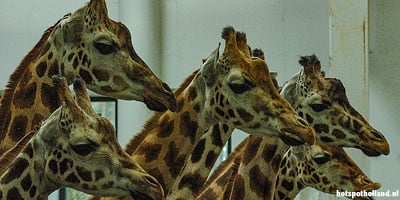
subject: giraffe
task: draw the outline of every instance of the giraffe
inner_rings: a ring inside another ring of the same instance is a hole
[[[55,98],[58,92],[54,87],[51,80],[52,75],[61,75],[66,77],[70,85],[75,77],[80,77],[87,83],[90,90],[100,94],[122,99],[143,101],[151,110],[161,111],[168,108],[172,110],[176,110],[176,100],[171,89],[154,74],[147,65],[136,53],[132,45],[130,33],[126,26],[119,22],[115,22],[108,17],[105,0],[91,0],[88,4],[71,14],[66,15],[45,31],[41,38],[31,51],[26,55],[15,71],[11,75],[0,102],[0,155],[12,146],[27,133],[35,129],[35,127],[60,105],[60,99]]]
[[[317,142],[344,147],[354,147],[359,148],[366,154],[372,156],[389,153],[389,146],[382,134],[369,125],[366,121],[350,104],[347,99],[342,83],[337,79],[323,77],[323,75],[320,70],[320,63],[315,55],[301,57],[299,62],[304,68],[304,73],[298,73],[284,85],[281,93],[295,108],[308,122],[316,131]],[[248,147],[244,150],[247,159],[242,158],[244,163],[238,167],[237,174],[237,186],[250,185],[250,170],[255,170],[269,166],[269,169],[276,169],[267,171],[268,175],[263,176],[259,175],[252,178],[262,177],[263,181],[258,181],[258,187],[253,183],[253,188],[273,188],[275,181],[270,178],[276,176],[279,161],[287,150],[287,146],[277,139],[264,139],[251,136],[247,139]],[[198,196],[199,200],[208,195],[214,195],[215,191],[221,189],[215,184],[217,177],[207,183],[210,188],[204,187],[202,190],[203,194]],[[189,163],[186,167],[196,170],[205,162],[204,153],[198,163]],[[197,193],[189,194],[188,190],[178,190],[174,193],[185,193],[186,197],[193,198]],[[215,145],[210,145],[205,152],[214,151],[218,154],[221,147],[216,148]],[[270,189],[267,197],[259,192],[258,196],[262,196],[266,199],[271,199],[273,194]],[[231,190],[236,191],[245,190],[245,188],[242,187]],[[202,168],[201,174],[207,174],[206,169]],[[248,195],[257,196],[257,191]],[[252,193],[252,190],[247,187],[247,192]],[[319,105],[323,102],[329,105]],[[243,192],[238,192],[238,194],[246,194]],[[224,184],[219,187],[226,187]],[[239,172],[244,177],[240,177]],[[218,193],[218,195],[223,195],[223,193]],[[241,178],[247,178],[242,181]],[[232,166],[228,164],[224,166]]]
[[[305,145],[293,147],[290,147],[283,157],[279,169],[275,186],[274,199],[278,200],[283,199],[287,200],[294,199],[301,190],[306,187],[313,187],[320,191],[331,194],[337,194],[337,191],[346,191],[351,192],[376,190],[380,188],[380,184],[370,180],[341,147],[329,145],[321,145],[316,144],[312,145]]]
[[[184,164],[189,154],[193,151],[202,152],[205,146],[193,149],[202,134],[210,127],[219,122],[223,122],[222,129],[233,127],[245,130],[252,130],[253,134],[262,135],[273,132],[277,137],[281,137],[289,143],[314,143],[314,137],[312,129],[308,127],[306,122],[298,116],[295,112],[278,93],[273,86],[269,74],[267,64],[262,59],[251,59],[247,51],[247,40],[245,34],[237,31],[231,26],[223,28],[222,37],[225,41],[224,53],[219,57],[219,46],[214,50],[203,64],[201,68],[188,77],[175,93],[178,105],[177,112],[166,111],[162,113],[156,113],[145,125],[143,130],[134,136],[125,149],[148,172],[157,178],[163,186],[166,195],[167,194]],[[211,153],[208,157],[216,156]],[[216,141],[221,140],[215,137]]]
[[[71,187],[92,194],[116,196],[123,195],[130,195],[135,198],[146,199],[164,199],[162,187],[155,178],[144,171],[123,149],[117,141],[114,128],[108,120],[96,114],[92,107],[83,81],[77,78],[74,82],[74,88],[76,95],[76,102],[73,98],[65,78],[60,76],[53,76],[54,86],[59,90],[60,98],[63,102],[61,106],[52,113],[48,119],[43,122],[38,131],[27,134],[18,144],[25,145],[20,154],[10,163],[8,169],[0,176],[0,199],[44,199],[52,192],[60,187]],[[0,163],[8,162],[4,154]],[[27,139],[31,138],[27,143]]]
[[[194,149],[200,148],[203,144],[205,149],[199,156],[198,151],[193,151],[189,156],[185,165],[178,176],[170,192],[167,196],[167,200],[180,199],[194,199],[196,195],[200,192],[200,190],[207,179],[223,147],[223,146],[230,137],[234,129],[231,127],[223,128],[227,126],[222,123],[215,124],[206,133],[202,135],[199,141],[204,141],[197,143]],[[259,59],[265,60],[264,52],[260,49],[253,49],[250,56],[261,58]],[[276,72],[269,72],[274,86],[278,89],[277,74]],[[209,155],[218,155],[214,157],[209,157]],[[219,136],[216,135],[218,132]]]

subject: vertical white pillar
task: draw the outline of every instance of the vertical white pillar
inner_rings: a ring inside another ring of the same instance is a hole
[[[344,0],[330,0],[329,15],[330,29],[329,34],[330,58],[329,67],[331,76],[341,79],[346,89],[346,93],[352,106],[357,110],[367,119],[369,110],[368,85],[368,4],[368,0],[354,0],[350,1]],[[370,174],[370,158],[364,155],[361,151],[348,148],[347,151],[367,175]]]
[[[330,37],[330,58],[329,67],[331,76],[340,78],[343,82],[348,92],[347,94],[352,105],[366,117],[368,114],[368,34],[368,0],[354,0],[350,1],[346,0],[330,0],[329,18],[330,24],[329,39]]]
[[[369,105],[368,98],[368,0],[329,0],[329,72],[327,76],[341,79],[346,89],[347,95],[350,102],[361,114],[367,118]],[[354,161],[361,167],[368,176],[370,173],[370,158],[366,156],[359,150],[348,148],[346,150]],[[311,190],[305,190],[295,199],[301,199],[305,197],[305,199],[338,199],[334,196]]]

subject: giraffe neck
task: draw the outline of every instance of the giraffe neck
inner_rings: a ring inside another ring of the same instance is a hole
[[[42,121],[50,115],[50,113],[60,106],[60,102],[57,91],[53,86],[51,77],[56,74],[63,74],[64,63],[60,62],[61,53],[56,50],[57,42],[58,38],[52,36],[58,29],[55,25],[45,31],[45,32],[40,40],[30,52],[25,57],[18,67],[11,76],[10,79],[0,103],[0,114],[2,118],[0,121],[0,156],[18,142],[25,134],[36,130]]]
[[[284,154],[288,150],[288,145],[284,144],[279,138],[266,138],[251,136],[250,137],[244,153],[236,176],[234,181],[231,195],[231,199],[273,199],[275,180],[278,173],[280,163]]]
[[[195,198],[185,198],[188,199],[206,200],[210,199],[221,200],[229,199],[231,193],[233,181],[237,172],[243,153],[245,147],[249,140],[243,140],[235,149],[230,155],[227,160],[222,163],[209,178],[199,193]],[[173,198],[176,199],[185,199],[183,198]]]
[[[262,137],[250,136],[244,142],[241,153],[234,154],[228,158],[232,160],[234,156],[240,161],[238,164],[237,170],[233,171],[228,169],[216,171],[214,176],[208,181],[197,199],[207,199],[211,195],[215,196],[219,199],[227,199],[227,192],[230,199],[272,199],[274,194],[275,180],[276,176],[278,175],[279,165],[283,155],[289,147],[277,138],[273,138],[263,139]],[[227,183],[227,172],[231,176],[228,180],[232,181],[231,185]],[[224,165],[228,168],[234,165]]]
[[[296,159],[295,156],[291,156],[291,147],[287,152],[282,160],[281,164],[276,181],[274,196],[275,200],[285,199],[289,200],[294,199],[301,190],[305,187],[303,178],[302,173],[306,173],[299,170],[300,169],[300,165],[305,164]],[[309,168],[304,170],[310,170]]]
[[[196,70],[176,92],[178,107],[176,112],[167,111],[163,113],[156,113],[147,123],[144,130],[134,137],[127,146],[126,150],[147,172],[156,177],[163,186],[166,195],[174,183],[183,166],[202,134],[215,122],[210,120],[207,113],[203,111],[203,90],[197,85],[201,84]]]
[[[40,142],[37,139],[33,138],[25,147],[21,153],[14,159],[13,163],[9,166],[8,170],[4,172],[0,178],[0,193],[1,199],[45,199],[51,192],[55,191],[59,187],[54,183],[50,182],[45,175],[45,156],[39,147],[41,146]],[[0,164],[4,161],[0,160]]]
[[[224,145],[227,141],[231,135],[234,129],[226,124],[219,123],[214,125],[202,136],[187,160],[184,167],[181,172],[176,179],[175,183],[172,187],[171,192],[167,197],[167,199],[194,199],[206,181],[216,161],[222,150]]]

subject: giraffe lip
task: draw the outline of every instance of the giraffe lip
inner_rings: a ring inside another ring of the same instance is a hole
[[[302,138],[296,135],[296,132],[293,132],[293,130],[286,128],[280,130],[285,134],[280,134],[280,139],[286,144],[292,146],[297,146],[305,144],[305,140]]]

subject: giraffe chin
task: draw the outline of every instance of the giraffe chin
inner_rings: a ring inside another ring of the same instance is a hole
[[[377,151],[373,149],[369,149],[363,148],[361,149],[364,154],[370,157],[377,157],[382,155],[382,153]]]
[[[288,135],[282,135],[281,133],[280,138],[285,144],[292,146],[296,146],[303,145],[305,144],[305,141],[299,138],[296,138],[292,136],[286,136],[289,135],[293,135],[287,132],[284,133]]]

